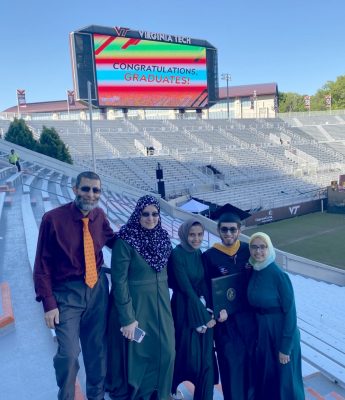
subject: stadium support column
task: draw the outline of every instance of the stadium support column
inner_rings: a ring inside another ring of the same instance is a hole
[[[156,179],[158,180],[157,184],[158,188],[158,192],[164,200],[165,198],[165,186],[163,178],[163,170],[161,167],[160,163],[157,163],[156,174]]]
[[[230,117],[229,106],[229,81],[231,81],[231,74],[227,73],[223,73],[222,75],[221,73],[221,79],[225,80],[226,82],[226,86],[227,92],[226,90],[227,96],[227,119],[231,118]]]
[[[88,96],[89,110],[89,124],[90,128],[91,144],[92,155],[93,171],[96,172],[96,164],[94,146],[93,126],[92,121],[92,105],[91,86],[91,82],[89,81],[87,81]]]

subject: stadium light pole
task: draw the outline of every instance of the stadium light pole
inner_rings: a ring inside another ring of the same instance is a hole
[[[93,167],[93,171],[96,172],[96,164],[94,146],[94,137],[93,133],[92,114],[92,105],[91,86],[91,82],[89,81],[87,81],[88,98],[89,108],[89,120],[91,139],[91,143],[92,157]]]
[[[231,118],[230,117],[229,108],[229,81],[231,81],[231,74],[227,73],[225,73],[221,74],[221,80],[226,80],[227,96],[227,119]]]

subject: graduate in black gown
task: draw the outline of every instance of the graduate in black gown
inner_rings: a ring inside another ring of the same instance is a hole
[[[216,351],[222,387],[225,400],[252,400],[254,393],[254,353],[256,337],[256,328],[255,315],[246,298],[247,285],[253,268],[248,264],[249,254],[248,244],[240,241],[239,237],[241,230],[241,219],[247,218],[249,214],[231,205],[227,204],[217,211],[213,217],[218,220],[218,232],[222,243],[216,243],[203,254],[205,262],[207,280],[211,288],[211,279],[242,272],[242,279],[245,281],[241,287],[243,300],[235,313],[229,315],[225,309],[215,316],[218,322],[215,328],[215,337]]]
[[[178,385],[184,381],[190,381],[195,385],[194,400],[212,400],[215,381],[217,375],[215,358],[213,348],[213,328],[216,322],[210,309],[210,299],[207,286],[204,277],[204,270],[202,262],[202,255],[200,248],[204,234],[204,227],[197,219],[191,218],[183,223],[178,230],[180,244],[173,250],[169,265],[169,280],[172,284],[173,292],[171,303],[175,329],[176,354],[171,397],[176,400],[183,398],[182,393],[177,389]]]

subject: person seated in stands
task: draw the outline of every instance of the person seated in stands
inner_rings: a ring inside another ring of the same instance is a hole
[[[218,383],[218,371],[213,348],[213,328],[216,324],[211,308],[210,293],[204,277],[204,269],[200,247],[202,243],[204,234],[204,226],[195,218],[190,218],[179,227],[178,233],[181,243],[174,248],[168,270],[170,286],[173,290],[171,302],[175,328],[176,354],[171,399],[178,400],[183,399],[182,391],[177,390],[178,385],[184,381],[190,381],[195,385],[194,400],[213,400],[214,384]]]
[[[18,173],[19,172],[21,171],[21,167],[19,161],[20,158],[19,157],[17,153],[16,154],[14,149],[11,149],[8,159],[10,164],[15,165],[16,165]]]
[[[167,266],[172,247],[168,233],[161,227],[160,204],[154,196],[146,195],[139,199],[133,212],[128,221],[120,230],[112,252],[111,271],[112,287],[110,297],[110,312],[108,326],[108,359],[107,388],[111,399],[136,400],[147,400],[154,398],[161,400],[169,400],[172,379],[175,354],[174,326],[171,311],[167,272]],[[146,334],[137,339],[135,334],[143,330]]]
[[[293,288],[289,277],[275,262],[276,255],[269,236],[261,232],[252,234],[249,242],[250,256],[249,262],[254,269],[249,282],[247,295],[249,302],[255,309],[258,328],[258,340],[256,350],[256,371],[255,400],[265,400],[269,399],[282,400],[305,400],[301,366],[301,357],[300,334],[298,330]]]

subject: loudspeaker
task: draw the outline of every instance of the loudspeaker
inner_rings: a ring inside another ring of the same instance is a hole
[[[165,196],[165,185],[164,181],[160,181],[156,182],[158,183],[158,192],[164,200]]]
[[[163,179],[163,170],[161,169],[156,169],[156,179],[160,180]]]

